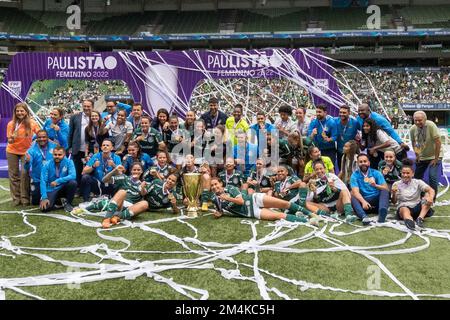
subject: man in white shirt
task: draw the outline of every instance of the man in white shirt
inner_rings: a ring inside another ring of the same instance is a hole
[[[280,117],[276,120],[274,124],[275,126],[279,131],[279,137],[285,139],[289,136],[290,132],[291,133],[298,128],[295,122],[291,119],[292,113],[292,108],[288,105],[282,105],[279,109],[279,113]]]
[[[425,217],[433,216],[433,209],[431,209],[435,193],[433,189],[422,180],[414,179],[413,161],[407,159],[403,161],[403,166],[401,172],[401,180],[394,183],[392,187],[392,202],[395,204],[398,200],[397,210],[397,214],[400,219],[403,219],[407,228],[414,230],[415,226],[414,219],[416,220],[416,224],[422,229],[424,226],[424,221]],[[425,196],[421,200],[421,194],[425,192]]]

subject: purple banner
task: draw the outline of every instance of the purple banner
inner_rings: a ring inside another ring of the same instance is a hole
[[[163,107],[183,117],[188,110],[191,95],[198,82],[205,79],[210,80],[228,78],[283,78],[293,81],[307,89],[311,96],[315,105],[324,104],[329,107],[329,114],[338,115],[338,108],[342,102],[341,94],[336,82],[332,76],[325,57],[321,55],[319,49],[267,49],[265,50],[207,50],[148,52],[55,53],[17,53],[11,62],[0,91],[0,112],[3,118],[2,127],[6,127],[5,121],[9,120],[14,106],[17,102],[25,100],[33,82],[46,79],[103,80],[123,80],[128,86],[134,100],[142,103],[150,115],[154,115],[159,108]]]

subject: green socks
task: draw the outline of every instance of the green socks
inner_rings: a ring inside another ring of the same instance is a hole
[[[344,203],[344,210],[345,216],[349,215],[353,215],[353,209],[350,203],[346,203],[345,205]]]
[[[320,209],[315,213],[320,216],[321,215],[328,215],[328,212],[325,211],[321,209]]]
[[[285,220],[292,222],[301,222],[306,223],[308,221],[306,217],[302,216],[298,216],[290,214],[286,214],[286,216]]]
[[[285,212],[289,215],[294,215],[300,210],[300,206],[298,204],[291,202],[290,201],[290,206],[288,210]]]
[[[295,215],[299,212],[300,212],[308,216],[312,214],[313,213],[309,210],[295,203],[291,202],[290,205],[289,209],[285,212],[288,214]]]
[[[130,220],[134,215],[134,214],[131,210],[127,209],[125,209],[121,211],[120,216],[121,219]]]
[[[118,204],[113,200],[111,201],[110,201],[107,207],[107,212],[105,217],[107,218],[111,218],[116,211],[118,207]]]
[[[355,221],[358,218],[352,213],[354,213],[353,209],[350,203],[346,203],[348,204],[344,204],[344,212],[346,217],[345,218],[345,219],[347,223],[351,223]]]
[[[299,188],[298,191],[298,196],[299,198],[298,203],[301,207],[305,207],[306,205],[306,200],[308,193],[308,188]]]
[[[99,201],[91,201],[89,205],[87,205],[85,209],[89,211],[96,210],[102,211],[108,206],[109,202],[109,200],[107,199],[103,199]]]

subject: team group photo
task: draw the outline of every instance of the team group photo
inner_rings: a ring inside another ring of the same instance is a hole
[[[221,0],[202,9],[193,2],[173,1],[150,10],[151,1],[142,1],[140,6],[112,0],[98,5],[79,1],[41,1],[41,7],[23,0],[18,7],[0,2],[0,56],[0,246],[0,300],[44,299],[57,300],[283,300],[450,299],[449,249],[450,231],[450,58],[449,53],[450,7],[446,3],[405,5],[399,2],[388,6],[372,1],[332,1],[326,5],[308,1],[308,6],[280,1],[244,1],[238,9]],[[21,19],[32,19],[34,25],[20,26]],[[33,37],[40,29],[44,39]],[[77,27],[79,9],[82,25]]]

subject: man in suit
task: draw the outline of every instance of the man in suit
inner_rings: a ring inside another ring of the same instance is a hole
[[[91,112],[94,106],[94,100],[85,99],[82,103],[83,112],[73,115],[70,119],[69,126],[69,130],[68,145],[69,151],[72,155],[72,159],[74,163],[76,171],[76,177],[78,186],[80,186],[81,175],[83,168],[83,159],[85,155],[85,129],[89,122]]]
[[[206,130],[212,129],[216,127],[218,125],[225,125],[227,118],[228,118],[226,114],[218,110],[219,104],[218,99],[214,97],[211,97],[208,102],[210,110],[209,111],[202,114],[200,118],[203,119],[206,125]]]

